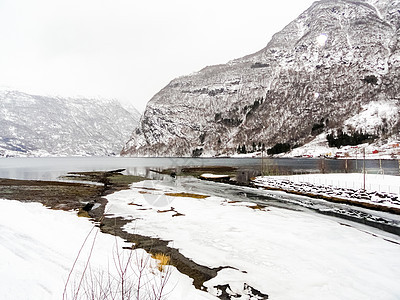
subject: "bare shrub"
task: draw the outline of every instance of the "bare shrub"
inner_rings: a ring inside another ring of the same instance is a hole
[[[154,256],[154,259],[142,249],[137,249],[133,246],[128,248],[123,249],[118,246],[117,238],[115,238],[115,243],[112,252],[112,264],[108,266],[107,270],[93,268],[90,263],[98,230],[94,233],[94,237],[89,251],[89,255],[84,264],[82,271],[76,270],[79,257],[88,240],[88,237],[93,234],[93,228],[89,233],[80,249],[71,269],[66,283],[64,289],[63,300],[67,300],[71,299],[76,300],[82,299],[101,300],[129,300],[133,299],[138,300],[146,299],[153,300],[162,300],[166,299],[168,293],[165,291],[167,283],[170,278],[172,270],[169,265],[170,257],[164,254],[158,254]],[[74,272],[75,274],[74,281],[70,282]],[[66,293],[70,289],[70,294]]]

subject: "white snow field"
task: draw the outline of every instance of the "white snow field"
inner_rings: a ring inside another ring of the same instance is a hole
[[[272,207],[260,208],[250,203],[238,202],[218,197],[198,198],[165,196],[166,192],[176,192],[176,188],[167,187],[160,182],[132,184],[132,189],[118,192],[107,196],[109,203],[107,209],[109,214],[133,220],[125,226],[125,231],[162,238],[170,241],[169,245],[196,262],[211,267],[232,267],[221,270],[217,277],[205,283],[211,293],[217,293],[213,286],[220,284],[229,284],[233,292],[242,295],[240,299],[250,299],[243,290],[244,282],[274,299],[400,299],[400,238],[362,225],[312,213]],[[175,216],[177,212],[184,215]]]
[[[232,291],[239,295],[238,299],[257,299],[248,296],[244,287],[245,283],[275,299],[400,299],[400,238],[366,226],[308,212],[271,207],[258,207],[251,203],[216,197],[199,198],[170,196],[164,194],[182,191],[175,187],[169,187],[158,181],[146,181],[131,185],[131,189],[108,195],[107,213],[133,220],[125,226],[126,231],[161,238],[170,241],[169,245],[200,264],[212,267],[229,267],[220,271],[217,277],[205,283],[208,293],[194,289],[190,278],[170,266],[171,276],[165,288],[167,299],[217,299],[216,285],[229,284]],[[117,247],[125,254],[130,250],[121,250],[123,243],[121,239],[100,233],[88,219],[76,217],[76,212],[55,211],[48,209],[37,203],[25,203],[0,199],[0,299],[62,299],[66,282],[79,250],[89,233],[89,237],[71,276],[67,287],[65,299],[72,299],[92,246],[95,240],[88,273],[95,275],[102,271],[116,276],[114,260]],[[155,262],[143,250],[135,250],[135,255],[149,259],[150,263],[145,276],[150,283],[157,284],[160,275]],[[89,299],[84,294],[76,299]],[[175,216],[177,212],[184,215]]]
[[[116,254],[116,245],[122,252],[123,241],[110,235],[100,233],[88,219],[76,217],[76,212],[70,212],[50,210],[37,203],[24,203],[0,199],[0,300],[12,300],[21,299],[34,300],[73,299],[74,293],[80,279],[80,275],[84,268],[89,256],[93,241],[95,242],[90,261],[90,268],[87,273],[99,277],[102,272],[116,276],[116,271],[114,261]],[[178,272],[174,267],[170,267],[171,275],[164,292],[168,293],[169,299],[215,299],[215,297],[195,289],[190,278]],[[149,266],[146,270],[145,276],[150,285],[159,286],[160,273],[156,266],[156,262],[152,259],[142,250],[135,250],[135,257],[143,258],[149,260]],[[91,233],[81,253],[80,258],[71,275],[65,296],[63,294],[67,279],[79,251],[89,233]],[[86,295],[82,295],[76,299],[92,299]],[[127,258],[128,249],[120,254]],[[144,286],[142,293],[144,299],[146,290]]]

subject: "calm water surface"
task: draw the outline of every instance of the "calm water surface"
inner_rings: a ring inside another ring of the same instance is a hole
[[[72,171],[93,171],[110,170],[122,168],[127,169],[126,173],[134,175],[142,175],[151,176],[149,169],[159,169],[180,166],[232,166],[250,170],[261,171],[261,159],[257,158],[138,158],[116,157],[56,157],[52,158],[0,158],[0,178],[26,179],[47,180],[55,180],[60,176]],[[345,160],[298,159],[289,159],[264,159],[264,170],[283,173],[290,172],[318,172],[323,168],[328,172],[344,172],[346,168]],[[377,173],[382,171],[386,174],[399,175],[399,162],[395,160],[366,160],[365,164],[368,173]],[[347,170],[350,172],[360,172],[363,166],[363,160],[347,160]]]

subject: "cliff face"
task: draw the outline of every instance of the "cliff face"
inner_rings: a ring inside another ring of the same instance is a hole
[[[391,109],[399,111],[400,103],[400,0],[330,0],[316,2],[296,19],[275,35],[265,48],[258,52],[222,65],[210,66],[194,74],[174,79],[150,100],[137,128],[121,153],[127,155],[173,156],[192,155],[196,149],[201,149],[205,155],[233,154],[239,145],[250,147],[254,144],[264,143],[268,148],[277,143],[303,144],[311,140],[314,124],[323,124],[323,130],[341,128],[346,120],[360,113],[363,107],[371,102],[389,102]],[[399,135],[399,117],[386,124],[385,135]],[[378,127],[367,130],[378,131]]]
[[[84,99],[75,99],[55,98],[31,95],[15,91],[0,91],[0,156],[10,156],[85,155],[109,155],[118,154],[122,148],[124,143],[129,137],[132,130],[138,122],[138,118],[126,110],[116,101],[104,101]]]

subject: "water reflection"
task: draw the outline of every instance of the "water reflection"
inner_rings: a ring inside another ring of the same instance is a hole
[[[149,169],[160,169],[181,166],[230,166],[237,167],[241,170],[251,170],[252,173],[277,174],[299,173],[322,172],[361,172],[363,167],[363,160],[359,160],[303,159],[299,158],[291,159],[273,159],[247,158],[136,158],[114,157],[65,157],[61,158],[0,158],[0,177],[4,178],[46,180],[56,180],[59,176],[64,175],[69,172],[84,171],[103,171],[123,168],[126,169],[126,174],[146,176],[153,179],[156,174]],[[399,175],[399,162],[395,160],[366,160],[365,165],[368,173],[381,173],[395,175]]]

